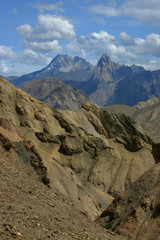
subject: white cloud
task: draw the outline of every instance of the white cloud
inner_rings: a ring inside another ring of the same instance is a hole
[[[37,8],[42,12],[43,12],[43,10],[53,11],[57,10],[55,11],[59,11],[63,12],[64,11],[63,6],[62,8],[63,2],[61,1],[53,4],[47,4],[39,2],[35,3],[36,4],[31,4],[32,7]]]
[[[29,24],[25,24],[23,25],[22,25],[18,27],[17,28],[16,30],[18,34],[19,34],[26,38],[30,38],[30,35],[31,37],[34,32],[34,30]]]
[[[111,58],[114,61],[119,63],[128,65],[132,64],[136,64],[141,65],[150,69],[155,69],[160,67],[158,67],[160,55],[160,35],[156,34],[151,34],[147,35],[145,39],[139,38],[134,38],[126,33],[124,32],[120,33],[120,41],[113,36],[108,33],[104,31],[95,32],[87,36],[82,36],[78,37],[72,41],[67,45],[67,49],[81,56],[92,56],[92,59],[98,59],[103,53],[107,53]],[[152,62],[151,59],[155,59]]]
[[[150,34],[147,37],[145,42],[144,43],[144,48],[147,54],[151,54],[155,56],[156,57],[160,57],[160,35],[158,34],[152,34],[154,33]]]
[[[56,40],[54,40],[49,42],[45,41],[47,42],[28,42],[24,40],[23,42],[23,46],[26,48],[31,49],[37,52],[49,52],[47,53],[51,52],[58,53],[62,52],[62,48],[63,47],[59,46],[59,42]]]
[[[110,49],[114,47],[115,45],[115,37],[112,35],[111,35],[104,31],[100,31],[99,33],[94,32],[88,36],[81,36],[77,38],[72,41],[67,45],[67,49],[72,51],[76,53],[81,55],[82,51],[83,53],[83,55],[89,53],[87,52],[94,53],[94,55],[98,55],[102,54],[107,51],[109,55],[110,53]]]
[[[38,17],[38,21],[36,26],[34,28],[28,24],[25,24],[20,26],[16,28],[17,33],[21,35],[23,37],[22,44],[24,48],[30,49],[37,52],[50,53],[50,52],[59,53],[62,51],[62,47],[59,44],[59,40],[63,40],[68,41],[74,38],[76,35],[74,31],[74,27],[69,21],[69,20],[61,16],[54,15],[50,15],[50,14],[46,15],[40,14]]]
[[[19,75],[22,73],[26,73],[31,71],[30,69],[36,70],[36,66],[39,69],[48,64],[49,64],[52,59],[48,54],[43,54],[45,53],[40,54],[36,52],[31,49],[24,49],[24,51],[18,52],[13,52],[12,47],[4,46],[0,46],[0,74],[3,75]],[[19,66],[17,70],[15,69],[16,67],[14,66]],[[23,70],[22,68],[21,66],[23,66]]]
[[[47,14],[49,15],[44,15],[40,14],[38,17],[38,22],[35,28],[33,28],[29,25],[28,24],[22,25],[17,28],[17,33],[21,35],[25,38],[26,41],[31,41],[29,42],[36,41],[44,41],[63,40],[69,40],[75,37],[74,27],[73,26],[69,21],[69,20],[61,16],[53,15]]]
[[[15,58],[16,54],[12,51],[12,47],[9,47],[2,45],[0,47],[0,59],[2,60],[6,59]]]
[[[134,40],[133,37],[129,36],[126,32],[122,32],[120,33],[120,37],[122,44],[123,45],[128,46],[126,45],[130,46],[128,45],[133,45],[134,44]]]
[[[40,54],[36,52],[31,49],[24,49],[24,51],[20,52],[13,52],[12,47],[10,47],[2,45],[1,47],[0,45],[0,60],[1,66],[3,66],[5,70],[5,64],[4,60],[9,61],[11,61],[10,60],[14,62],[19,60],[27,63],[28,64],[33,64],[33,63],[37,65],[39,64],[44,65],[48,64],[51,60],[51,59],[48,54]]]
[[[106,16],[107,17],[123,16],[127,16],[134,19],[144,23],[147,24],[160,24],[160,1],[158,0],[147,0],[143,1],[135,0],[125,1],[125,0],[121,2],[119,1],[122,4],[117,4],[111,5],[110,3],[106,4],[99,4],[91,6],[89,9],[90,12],[96,14],[101,14]]]
[[[34,51],[30,49],[26,49],[22,52],[19,52],[17,56],[17,59],[22,60],[23,65],[25,63],[29,65],[33,65],[31,64],[38,65],[45,65],[50,64],[48,63],[52,60],[51,59],[47,54],[39,54]]]
[[[115,16],[119,15],[118,14],[117,8],[116,10],[114,7],[107,5],[102,4],[99,4],[91,6],[89,10],[90,10],[90,12],[98,14],[102,14],[107,16],[108,17]]]
[[[0,74],[5,74],[9,73],[9,70],[5,62],[4,61],[0,61]]]

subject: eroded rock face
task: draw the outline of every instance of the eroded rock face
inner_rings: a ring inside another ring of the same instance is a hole
[[[159,239],[160,234],[160,230],[159,226],[160,222],[160,190],[159,186],[160,176],[160,163],[156,164],[150,170],[145,173],[134,183],[132,185],[128,190],[123,192],[118,198],[114,200],[110,207],[103,212],[98,220],[100,222],[108,229],[113,230],[118,233],[126,236],[130,239],[138,240],[155,239]]]
[[[123,113],[129,116],[135,120],[147,133],[154,141],[155,142],[159,143],[160,141],[160,136],[159,132],[160,126],[160,97],[158,96],[156,97],[154,97],[144,102],[140,102],[132,107],[130,107],[126,105],[114,105],[105,107],[104,109],[113,113]]]
[[[124,115],[115,115],[99,109],[91,103],[84,104],[80,110],[73,112],[69,110],[63,111],[56,110],[33,98],[21,90],[14,87],[0,77],[0,87],[1,91],[0,98],[0,130],[2,135],[0,143],[3,146],[9,146],[8,150],[10,153],[10,147],[17,154],[30,173],[31,173],[46,185],[53,191],[59,192],[72,204],[74,208],[82,212],[94,221],[112,201],[112,196],[118,195],[123,191],[127,189],[145,172],[155,164],[155,160],[152,148],[156,146],[140,127],[132,120]],[[16,146],[14,150],[12,144]],[[5,145],[4,141],[9,143]]]

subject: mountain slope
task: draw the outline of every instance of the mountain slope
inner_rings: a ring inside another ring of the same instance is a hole
[[[133,182],[146,171],[155,164],[156,159],[153,151],[154,144],[141,128],[132,120],[124,115],[118,116],[109,113],[98,109],[93,105],[89,103],[84,105],[80,110],[73,112],[68,110],[64,111],[57,111],[34,99],[30,96],[1,79],[1,110],[0,114],[3,124],[3,119],[7,121],[15,130],[15,134],[10,136],[11,140],[16,146],[15,150],[19,153],[23,152],[30,155],[39,162],[42,163],[41,168],[35,169],[39,179],[43,182],[64,195],[73,205],[78,210],[80,210],[93,219],[109,204],[112,198],[108,193],[114,194],[118,194],[127,188]],[[26,156],[26,162],[33,160]],[[33,169],[37,163],[33,163]]]
[[[96,238],[100,239],[123,240],[124,238],[110,232],[102,229],[99,225],[89,221],[82,213],[76,212],[66,198],[57,192],[47,187],[38,180],[34,171],[27,159],[29,154],[17,138],[15,130],[9,121],[2,121],[0,117],[0,175],[1,179],[0,184],[0,202],[1,206],[0,223],[0,240],[23,239],[23,240],[38,239],[55,239],[59,240],[92,239]],[[11,145],[9,138],[13,140],[14,135],[15,146]],[[5,135],[6,143],[2,142],[2,134]],[[6,138],[8,134],[8,138]]]
[[[159,148],[145,133],[143,129],[132,120],[124,115],[116,115],[100,109],[90,103],[85,103],[80,110],[74,112],[69,110],[62,111],[54,109],[35,99],[26,93],[10,84],[0,77],[0,148],[1,156],[0,160],[1,188],[2,196],[1,201],[2,210],[0,226],[1,239],[9,239],[13,236],[19,237],[22,235],[24,239],[48,237],[67,240],[72,239],[86,239],[89,237],[101,239],[118,239],[118,235],[113,235],[97,226],[88,222],[88,219],[74,211],[79,211],[93,221],[106,209],[115,197],[131,187],[147,171],[160,161]]]
[[[76,89],[69,85],[63,83],[56,79],[50,78],[45,78],[44,80],[34,81],[32,81],[22,87],[21,89],[28,93],[32,96],[39,100],[56,109],[60,109],[64,110],[65,109],[76,110],[80,108],[84,102],[88,102],[90,100],[89,99],[86,94],[85,94],[79,90]]]
[[[160,142],[160,133],[159,135],[160,129],[160,97],[157,96],[150,99],[145,102],[140,102],[132,107],[131,107],[124,105],[113,105],[103,108],[111,112],[116,113],[123,113],[128,115],[134,119],[137,122],[147,131],[148,135],[152,137],[153,138],[155,142]]]

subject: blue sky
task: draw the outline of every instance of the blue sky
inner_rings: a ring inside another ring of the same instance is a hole
[[[113,61],[123,64],[129,65],[134,64],[141,65],[148,69],[160,69],[160,0],[147,0],[143,1],[137,0],[117,0],[109,1],[101,0],[97,1],[93,0],[65,0],[60,1],[48,0],[34,1],[36,0],[1,0],[0,5],[0,75],[22,75],[45,67],[57,54],[68,54],[73,56],[77,55],[84,58],[94,64],[96,64],[98,60],[103,53],[107,53]]]

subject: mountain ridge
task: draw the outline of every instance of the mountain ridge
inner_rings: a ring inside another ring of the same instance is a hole
[[[28,82],[32,80],[38,80],[43,79],[47,76],[57,78],[63,82],[69,84],[78,89],[82,91],[88,95],[92,101],[101,107],[109,105],[118,104],[126,104],[132,106],[141,101],[145,101],[155,96],[160,94],[160,70],[152,71],[146,70],[142,67],[133,65],[131,67],[115,63],[111,60],[107,54],[103,54],[99,60],[96,67],[94,67],[83,59],[78,57],[70,57],[67,55],[58,55],[53,59],[49,65],[39,71],[31,73],[27,75],[22,76],[15,79],[15,81],[12,77],[10,82],[17,86],[21,86]]]

